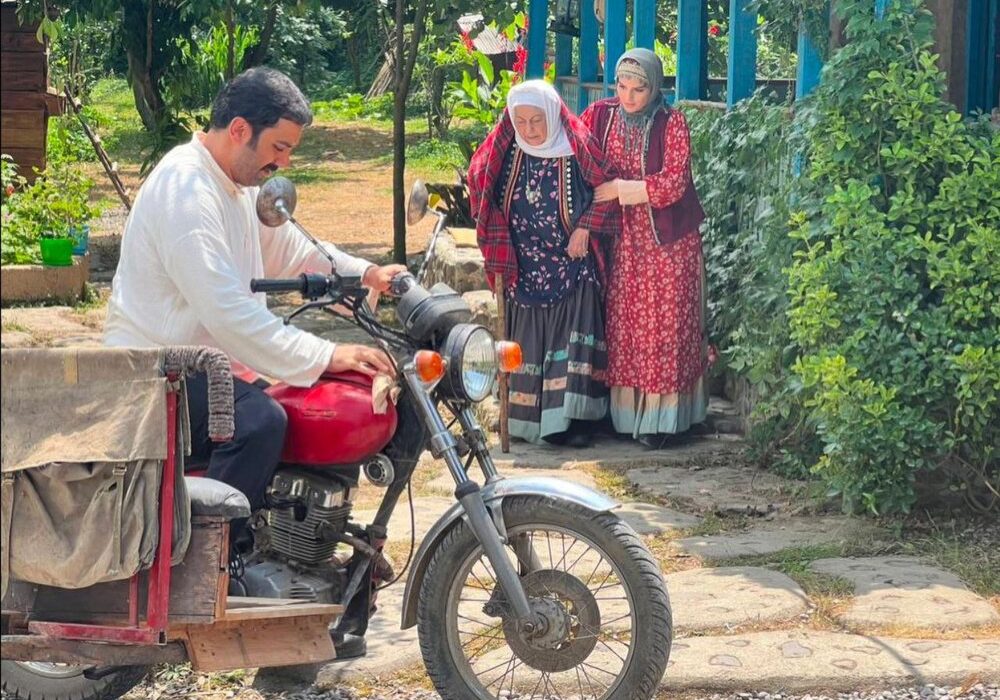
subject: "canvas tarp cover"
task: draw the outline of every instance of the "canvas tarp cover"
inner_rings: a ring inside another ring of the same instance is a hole
[[[167,454],[167,380],[162,373],[163,357],[161,350],[91,348],[83,349],[4,349],[0,355],[0,386],[2,390],[2,428],[0,432],[0,459],[3,475],[2,590],[5,594],[9,578],[64,588],[80,588],[104,581],[127,578],[153,562],[157,540],[160,473]],[[179,420],[173,561],[182,559],[190,534],[189,507],[181,469],[186,448],[184,422]],[[183,404],[178,413],[187,417]]]

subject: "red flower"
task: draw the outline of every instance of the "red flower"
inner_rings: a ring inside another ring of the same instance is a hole
[[[13,184],[8,184],[5,190],[6,194],[8,197],[14,194],[15,190],[15,188]]]
[[[721,33],[721,28],[717,25],[713,25],[709,27],[709,35],[715,37],[719,36]]]
[[[470,52],[475,51],[475,48],[473,42],[468,33],[464,31],[460,33],[462,42],[464,45]]]
[[[518,45],[515,51],[515,61],[512,68],[513,72],[519,76],[524,76],[526,71],[528,52],[523,46]]]

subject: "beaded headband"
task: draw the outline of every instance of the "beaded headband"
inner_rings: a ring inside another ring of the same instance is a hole
[[[629,60],[625,60],[621,62],[616,71],[616,79],[628,78],[637,80],[646,85],[650,84],[648,78],[645,72],[637,62]]]

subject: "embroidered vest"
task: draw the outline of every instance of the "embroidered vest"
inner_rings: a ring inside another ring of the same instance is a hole
[[[662,245],[668,245],[675,242],[689,233],[697,230],[704,219],[705,215],[696,191],[689,162],[688,167],[688,183],[684,193],[678,201],[668,207],[657,208],[647,203],[653,224],[654,234],[658,243]],[[650,175],[659,172],[663,167],[664,139],[671,108],[666,106],[656,112],[650,131],[648,142],[644,156],[644,175]],[[608,140],[619,102],[616,98],[610,98],[596,103],[592,107],[594,118],[594,132],[606,153]]]

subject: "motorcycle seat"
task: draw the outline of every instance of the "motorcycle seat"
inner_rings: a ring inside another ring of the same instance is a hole
[[[185,476],[185,482],[190,500],[192,516],[202,516],[219,517],[228,519],[247,518],[251,515],[251,509],[247,498],[241,491],[223,482],[208,478]]]

